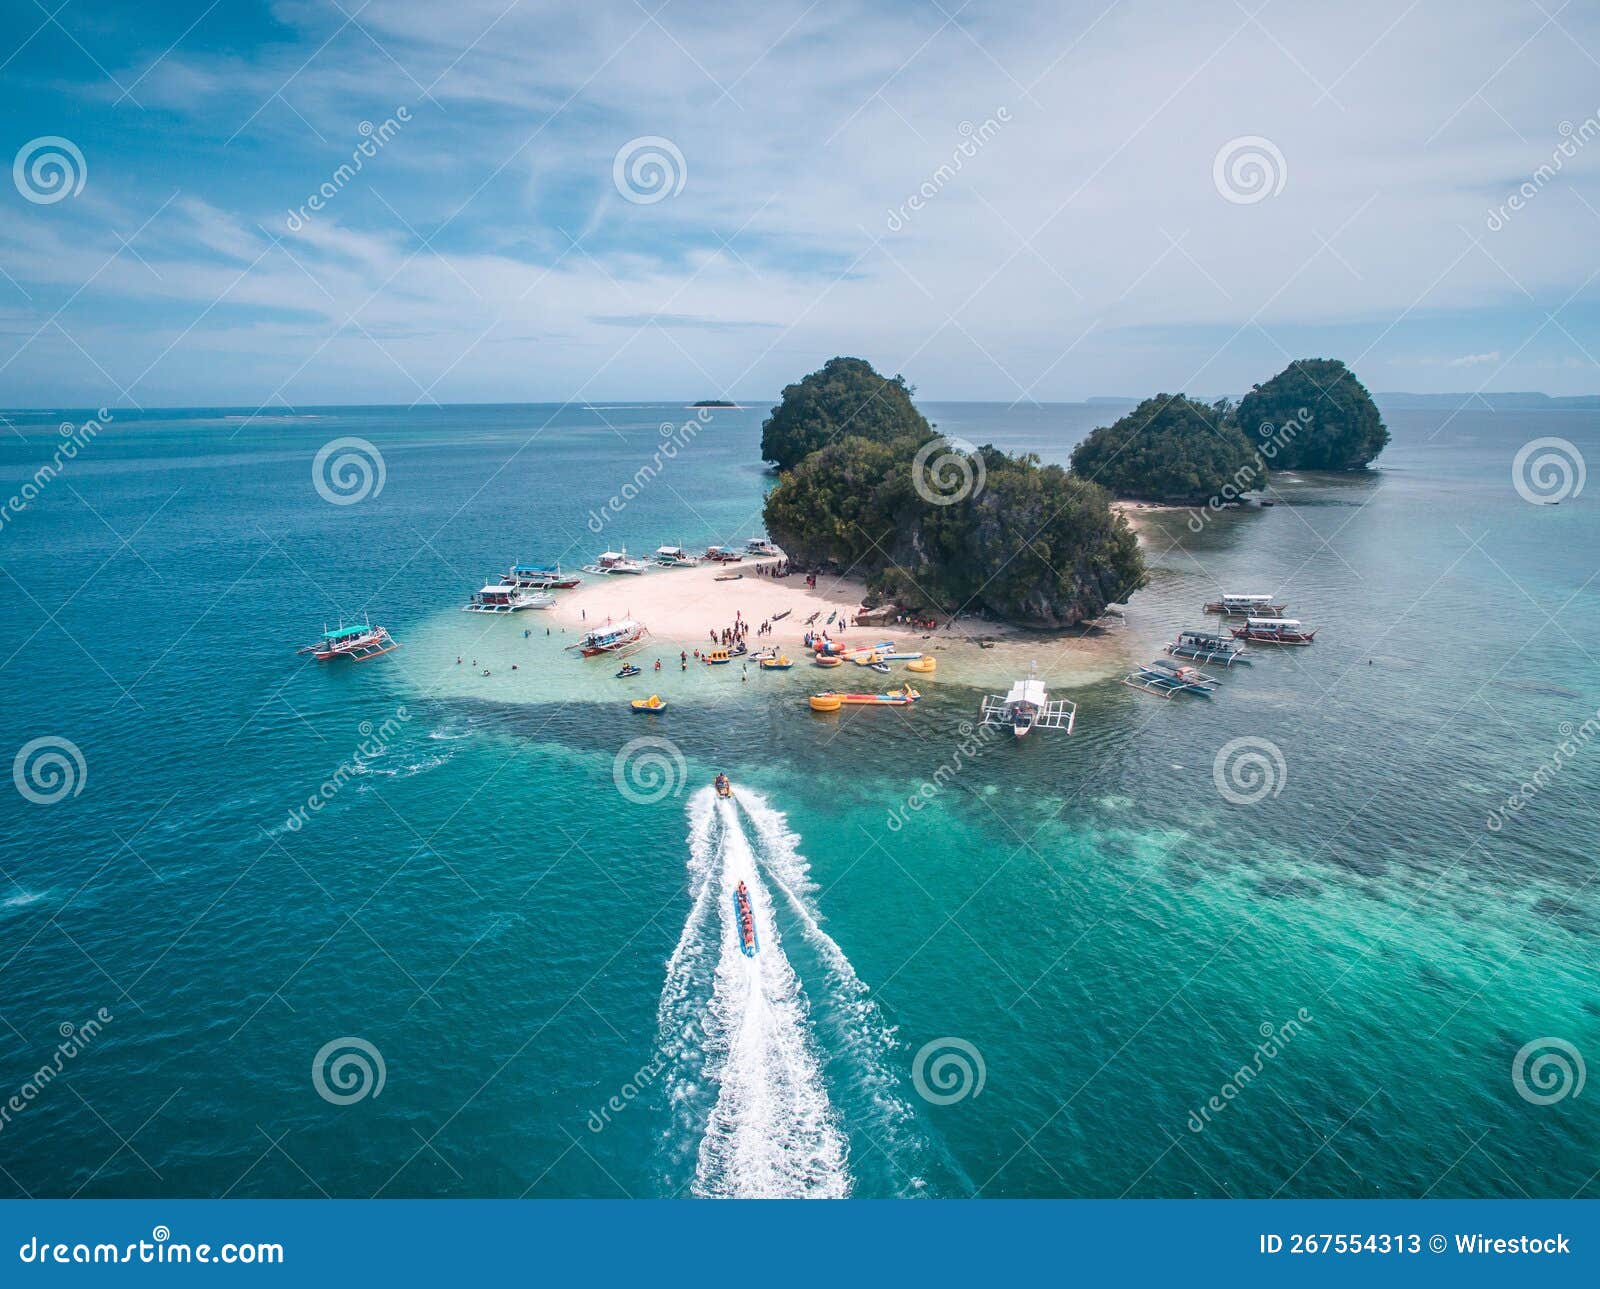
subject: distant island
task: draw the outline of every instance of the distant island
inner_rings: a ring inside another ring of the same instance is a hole
[[[699,400],[690,405],[694,408],[735,408],[740,405],[730,400],[709,399],[707,400]]]
[[[1052,629],[1098,618],[1111,602],[1124,602],[1147,578],[1137,538],[1104,489],[1031,455],[1015,456],[946,439],[917,411],[903,377],[885,378],[860,358],[837,357],[786,390],[763,426],[762,453],[781,472],[763,510],[768,533],[798,564],[831,567],[864,575],[875,598],[940,613],[981,609],[1002,621]]]

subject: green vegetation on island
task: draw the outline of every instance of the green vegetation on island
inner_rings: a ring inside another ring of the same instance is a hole
[[[1117,496],[1170,503],[1203,503],[1230,483],[1239,488],[1241,479],[1255,479],[1244,486],[1260,486],[1266,469],[1257,466],[1257,452],[1232,419],[1232,409],[1225,401],[1207,406],[1183,395],[1157,394],[1109,426],[1098,427],[1074,449],[1070,460],[1074,473],[1103,486]]]
[[[695,408],[734,408],[739,405],[731,400],[717,399],[696,400],[691,406]]]
[[[913,405],[903,378],[886,379],[861,359],[837,358],[786,391],[763,431],[763,455],[785,470],[764,504],[767,532],[801,565],[829,566],[864,575],[872,592],[904,605],[941,612],[981,610],[1001,620],[1043,627],[1063,627],[1094,618],[1144,584],[1146,573],[1136,537],[1102,488],[1030,456],[1011,456],[991,446],[975,448],[939,436]]]
[[[1276,468],[1345,471],[1365,468],[1388,443],[1390,435],[1367,389],[1342,361],[1326,359],[1298,359],[1263,385],[1258,385],[1239,402],[1237,423],[1254,445],[1278,444],[1272,463]]]

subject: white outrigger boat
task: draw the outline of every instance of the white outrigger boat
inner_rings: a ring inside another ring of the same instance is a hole
[[[559,563],[552,566],[514,564],[503,577],[501,581],[513,584],[522,589],[542,590],[571,589],[581,584],[577,576],[562,571]]]
[[[1205,604],[1204,611],[1233,617],[1270,616],[1283,613],[1287,605],[1275,602],[1272,596],[1267,594],[1246,594],[1224,593],[1220,600]]]
[[[578,643],[567,647],[571,650],[577,650],[585,657],[592,657],[607,653],[622,651],[622,657],[634,652],[648,632],[643,624],[630,618],[588,631]]]
[[[665,545],[657,548],[653,558],[658,565],[669,568],[694,567],[700,563],[699,559],[691,555],[683,547]]]
[[[360,625],[340,626],[332,630],[324,629],[322,637],[316,642],[297,649],[298,654],[310,653],[319,661],[328,661],[341,658],[348,658],[357,662],[381,655],[399,647],[384,627],[365,622]]]
[[[555,601],[555,597],[547,592],[526,590],[511,582],[483,586],[464,607],[463,611],[486,613],[509,613],[529,609],[542,609],[550,607]]]
[[[1075,723],[1076,705],[1068,700],[1051,700],[1043,682],[1037,679],[1034,668],[1030,667],[1030,676],[1015,683],[1004,697],[997,695],[985,695],[980,708],[981,724],[1009,726],[1016,738],[1021,738],[1034,728],[1065,729],[1070,736]]]
[[[624,547],[621,551],[607,551],[602,553],[593,564],[583,566],[583,571],[594,574],[644,574],[649,567],[643,561],[629,557]]]
[[[763,537],[753,537],[746,542],[745,550],[747,554],[760,557],[771,557],[780,555],[781,551],[774,543]]]

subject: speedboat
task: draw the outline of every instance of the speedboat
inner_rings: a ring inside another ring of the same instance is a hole
[[[759,950],[758,942],[748,890],[743,880],[740,880],[733,895],[733,901],[740,941],[740,951],[747,957],[754,957]]]
[[[719,797],[726,799],[732,797],[731,783],[726,774],[719,772],[714,781],[714,789]]]

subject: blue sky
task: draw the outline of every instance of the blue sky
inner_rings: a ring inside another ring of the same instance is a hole
[[[2,0],[0,151],[17,162],[0,195],[0,406],[295,404],[771,396],[837,352],[904,373],[927,399],[1053,400],[1172,391],[1237,394],[1299,356],[1343,356],[1373,389],[1599,391],[1600,15],[1592,7],[1538,3],[1011,3],[536,3],[532,0],[220,0]],[[55,200],[51,169],[30,164],[51,151],[66,162],[69,192]]]

